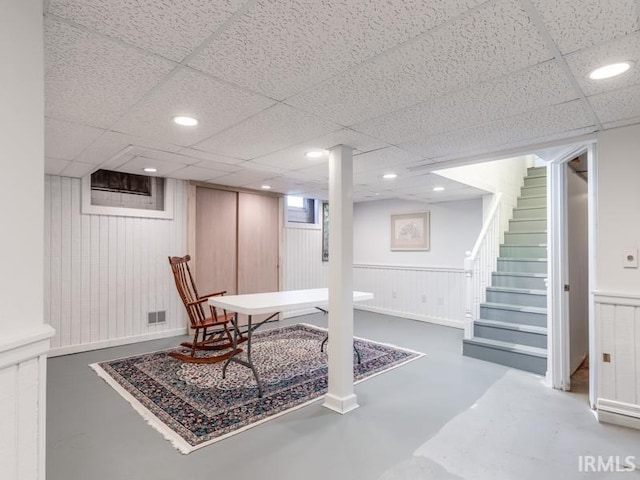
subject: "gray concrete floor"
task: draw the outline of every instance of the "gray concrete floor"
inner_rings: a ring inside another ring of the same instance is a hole
[[[173,338],[54,358],[48,364],[47,438],[47,480],[142,480],[233,478],[238,480],[259,478],[364,480],[378,479],[413,458],[414,453],[456,417],[465,412],[497,382],[505,376],[508,368],[461,356],[462,331],[399,318],[357,311],[355,318],[355,335],[417,350],[426,353],[425,357],[361,383],[355,387],[360,408],[343,416],[323,408],[320,401],[187,455],[180,454],[121,397],[87,366],[92,363],[175,346],[181,339]],[[621,441],[628,442],[632,431],[619,427],[599,425],[594,419],[590,428],[606,430],[615,443],[618,433]],[[578,393],[562,393],[570,398],[582,417],[590,415],[585,391]],[[326,325],[326,319],[318,314],[282,321],[280,325],[301,322]],[[453,478],[444,473],[423,478]]]

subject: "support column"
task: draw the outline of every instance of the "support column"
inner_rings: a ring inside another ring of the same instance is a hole
[[[342,145],[330,148],[329,165],[329,304],[328,381],[328,391],[323,406],[343,414],[358,407],[357,400],[353,386],[353,215],[353,148]]]

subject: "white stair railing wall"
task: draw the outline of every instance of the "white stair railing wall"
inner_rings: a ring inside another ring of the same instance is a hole
[[[466,252],[464,264],[466,283],[466,298],[465,317],[464,338],[473,338],[474,322],[480,317],[480,304],[486,301],[486,287],[490,286],[492,272],[496,270],[502,233],[505,229],[502,219],[504,215],[502,204],[502,193],[496,193],[489,209],[480,233],[472,250]]]

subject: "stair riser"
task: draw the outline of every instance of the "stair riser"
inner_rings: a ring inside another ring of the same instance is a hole
[[[546,295],[541,295],[522,293],[487,290],[486,293],[486,301],[492,303],[500,303],[521,306],[528,306],[546,308],[547,306],[547,302]]]
[[[521,197],[526,197],[534,195],[546,195],[546,185],[527,186],[525,185],[521,190]]]
[[[546,197],[519,197],[517,203],[517,207],[546,207],[547,202]]]
[[[474,327],[474,336],[477,337],[490,339],[542,348],[547,348],[547,334],[542,334],[534,333],[489,326],[476,324]]]
[[[502,272],[532,273],[547,273],[547,262],[541,261],[512,260],[504,259],[498,259],[497,266],[497,271]]]
[[[515,221],[511,220],[509,223],[509,233],[526,232],[542,232],[546,233],[547,225],[547,220],[537,220],[519,221]]]
[[[546,175],[546,167],[529,167],[527,170],[527,176],[538,175]]]
[[[501,321],[529,325],[547,327],[547,315],[543,314],[500,309],[492,307],[482,306],[480,308],[480,317],[484,319]]]
[[[523,370],[542,375],[546,374],[547,362],[545,358],[536,357],[497,349],[493,349],[488,347],[472,344],[463,343],[463,354],[467,356]]]
[[[525,177],[524,182],[524,186],[546,186],[546,176],[542,177]]]
[[[521,219],[540,218],[545,219],[547,218],[546,205],[542,207],[530,209],[521,209],[515,208],[513,211],[513,219]]]
[[[505,240],[504,245],[538,245],[547,243],[547,233],[528,233],[506,232],[504,238]]]
[[[517,276],[497,275],[493,274],[492,277],[492,286],[515,288],[521,288],[542,290],[546,290],[545,279],[540,277],[529,277]]]
[[[547,258],[547,247],[525,246],[501,245],[500,248],[500,257],[513,257],[536,258]],[[520,270],[510,270],[513,271],[522,271]]]

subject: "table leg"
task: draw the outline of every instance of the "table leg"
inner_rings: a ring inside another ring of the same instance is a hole
[[[226,371],[229,364],[234,357],[237,353],[237,342],[238,332],[237,313],[233,313],[232,322],[234,327],[233,342],[232,341],[233,354],[228,358],[223,367],[222,376],[224,380],[226,377]],[[250,339],[249,342],[250,344]]]
[[[263,393],[261,382],[258,373],[252,360],[251,352],[252,336],[252,317],[250,314],[248,317],[248,328],[247,351],[247,359],[248,365],[251,369],[253,373],[256,380],[258,389],[259,397],[262,397]]]

